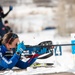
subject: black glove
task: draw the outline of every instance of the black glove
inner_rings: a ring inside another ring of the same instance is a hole
[[[13,10],[13,7],[11,6],[9,6],[9,11]]]

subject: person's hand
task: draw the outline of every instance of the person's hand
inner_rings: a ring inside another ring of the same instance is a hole
[[[18,44],[17,47],[17,51],[15,52],[22,54],[22,53],[26,48],[23,42],[22,42]]]
[[[13,7],[11,6],[9,6],[9,11],[13,10]]]

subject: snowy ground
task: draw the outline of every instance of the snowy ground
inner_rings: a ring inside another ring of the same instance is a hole
[[[40,62],[44,63],[48,62],[49,63],[53,62],[54,64],[54,66],[52,67],[45,68],[43,67],[35,69],[34,69],[30,67],[27,68],[27,70],[19,71],[17,72],[12,70],[8,71],[0,72],[0,75],[30,75],[37,74],[35,75],[39,74],[37,75],[44,73],[53,73],[57,72],[55,73],[64,72],[71,72],[75,74],[75,56],[73,55],[72,54],[70,50],[71,50],[71,47],[65,47],[61,48],[63,49],[62,53],[63,51],[62,56],[55,56],[55,53],[52,57],[45,59],[41,60],[39,59],[35,62]],[[72,38],[68,37],[61,37],[56,35],[56,31],[52,31],[54,30],[50,31],[45,31],[34,33],[30,33],[18,34],[20,38],[21,41],[24,41],[25,44],[30,45],[35,45],[41,42],[42,41],[52,40],[54,44],[58,43],[59,44],[64,43],[62,44],[66,43],[70,43],[71,40],[70,39]]]

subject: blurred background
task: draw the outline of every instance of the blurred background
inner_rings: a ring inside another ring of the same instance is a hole
[[[1,0],[0,3],[1,6],[2,4],[4,12],[7,12],[9,8],[10,5],[14,6],[13,7],[13,11],[11,11],[9,15],[5,18],[2,20],[8,20],[10,24],[10,25],[14,32],[19,33],[24,33],[39,32],[45,30],[49,30],[56,29],[57,31],[57,33],[55,34],[62,36],[70,36],[70,34],[75,32],[75,26],[74,28],[75,24],[75,0]]]

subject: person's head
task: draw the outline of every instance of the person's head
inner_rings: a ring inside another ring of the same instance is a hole
[[[17,44],[19,43],[19,39],[17,34],[10,32],[6,33],[3,37],[2,42],[2,44],[6,46],[9,51],[11,48],[16,48]]]
[[[8,20],[5,20],[4,23],[5,26],[8,26]]]

